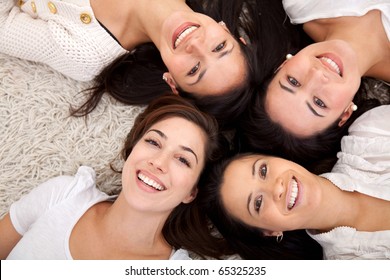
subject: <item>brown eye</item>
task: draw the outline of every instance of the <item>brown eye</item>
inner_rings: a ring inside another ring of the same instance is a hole
[[[255,199],[254,204],[254,210],[257,212],[259,212],[260,209],[262,204],[263,196],[261,195]]]
[[[221,43],[212,51],[215,52],[219,52],[224,49],[226,45],[226,41],[225,41]]]
[[[288,76],[287,79],[289,84],[295,87],[300,87],[301,85],[294,77]]]
[[[320,99],[316,97],[312,98],[314,99],[314,104],[319,107],[322,108],[327,108],[327,107],[324,102]]]
[[[200,66],[200,62],[199,62],[186,74],[189,76],[193,76],[198,70]]]
[[[259,169],[259,176],[263,179],[265,179],[267,174],[267,166],[266,164],[262,164]]]

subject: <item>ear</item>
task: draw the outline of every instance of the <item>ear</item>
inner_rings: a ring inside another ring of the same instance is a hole
[[[177,89],[177,85],[171,74],[168,72],[166,72],[162,75],[166,78],[163,80],[165,80],[168,85],[169,85],[171,89],[174,94],[178,95],[179,93]]]
[[[353,111],[352,107],[353,105],[352,101],[350,105],[348,105],[348,106],[343,113],[340,118],[340,120],[338,124],[339,127],[343,126],[350,117],[352,115]]]
[[[279,236],[283,234],[284,233],[279,231],[273,232],[274,231],[263,230],[264,237],[265,236],[275,236],[273,237]]]
[[[190,203],[191,202],[196,198],[198,191],[198,189],[196,185],[192,190],[190,194],[185,198],[184,199],[182,202],[186,204]]]
[[[240,37],[239,39],[246,47],[247,44],[246,40],[242,37]]]

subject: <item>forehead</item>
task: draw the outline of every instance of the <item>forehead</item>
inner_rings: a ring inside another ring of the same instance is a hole
[[[172,142],[177,142],[178,146],[179,145],[187,146],[195,150],[199,153],[203,153],[206,145],[207,136],[204,130],[199,126],[193,122],[184,118],[176,116],[172,116],[161,120],[153,124],[148,130],[149,131],[154,129],[163,132],[167,139]]]
[[[185,118],[178,116],[169,116],[158,121],[151,125],[149,129],[147,130],[156,129],[160,129],[167,133],[174,134],[179,134],[183,135],[183,137],[187,136],[189,134],[194,134],[199,135],[199,137],[203,136],[203,134],[199,132],[204,132],[204,130],[199,126],[193,122]]]
[[[227,211],[235,217],[239,217],[245,213],[244,211],[247,211],[247,202],[248,196],[250,192],[250,186],[253,182],[252,168],[253,164],[256,160],[256,156],[249,156],[235,160],[228,165],[226,169],[223,183],[221,187],[221,196],[222,202]]]
[[[236,193],[238,194],[243,192],[241,191],[245,188],[245,184],[249,181],[253,179],[253,165],[256,160],[258,156],[252,155],[250,156],[246,156],[232,161],[226,168],[224,175],[224,179],[221,188],[222,197],[226,191],[226,193]]]

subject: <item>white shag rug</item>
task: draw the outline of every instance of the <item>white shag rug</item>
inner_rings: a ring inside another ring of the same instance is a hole
[[[106,191],[111,190],[119,181],[119,175],[110,170],[109,163],[116,158],[122,147],[124,138],[130,130],[137,115],[142,111],[143,107],[122,105],[106,95],[95,111],[86,119],[82,118],[69,117],[70,104],[77,105],[85,98],[79,92],[88,87],[89,83],[75,81],[62,75],[45,65],[35,63],[0,54],[0,218],[8,211],[10,204],[39,184],[50,178],[61,175],[74,175],[80,165],[87,165],[93,167],[97,174],[97,183],[99,188]]]

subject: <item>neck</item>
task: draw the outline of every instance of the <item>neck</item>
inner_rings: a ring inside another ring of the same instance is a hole
[[[141,6],[137,13],[139,17],[139,22],[141,27],[143,31],[151,41],[155,44],[157,48],[160,48],[161,30],[164,23],[166,19],[176,12],[185,11],[192,11],[189,6],[185,2],[185,0],[151,0],[147,1],[135,1],[137,2],[141,2],[140,6]]]
[[[385,200],[373,197],[357,192],[343,191],[326,179],[321,177],[323,189],[323,195],[320,215],[316,216],[313,220],[313,227],[310,228],[323,232],[325,232],[337,227],[344,226],[348,226],[360,231],[368,231],[370,232],[384,230],[390,230],[390,201]]]
[[[160,39],[161,27],[165,19],[173,13],[177,11],[192,11],[184,0],[155,0],[133,1],[111,0],[90,0],[92,8],[96,17],[119,41],[124,48],[131,50],[137,46],[144,43],[153,42],[157,47]]]
[[[312,229],[317,230],[321,232],[325,232],[337,227],[342,226],[347,226],[354,227],[354,222],[358,215],[358,206],[355,201],[352,197],[350,192],[342,191],[330,181],[324,178],[319,176],[319,183],[321,187],[321,203],[319,209],[320,209],[317,215],[313,217],[308,228],[308,229]]]
[[[170,253],[172,248],[165,240],[162,233],[162,229],[169,213],[146,213],[129,207],[124,197],[121,193],[115,202],[101,211],[98,219],[99,221],[99,228],[101,232],[101,237],[104,238],[104,243],[113,249],[131,253],[137,255],[141,255],[145,258],[164,252]]]

